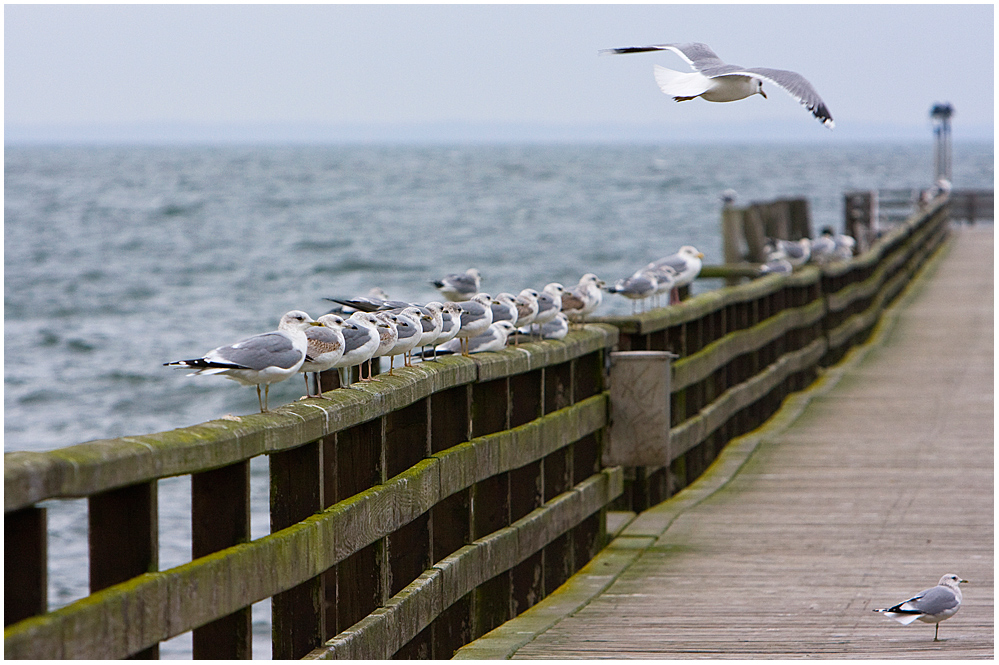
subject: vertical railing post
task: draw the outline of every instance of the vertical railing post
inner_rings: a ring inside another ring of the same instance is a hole
[[[288,527],[322,510],[323,506],[322,439],[285,451],[270,455],[270,513],[272,533]],[[324,575],[319,575],[272,597],[272,655],[274,659],[299,659],[321,643],[324,633],[323,611],[325,604]],[[285,565],[294,565],[293,561]]]
[[[336,565],[337,588],[335,593],[336,603],[335,632],[343,631],[377,608],[382,601],[383,596],[384,562],[383,558],[384,542],[384,538],[356,552]],[[383,440],[383,418],[377,418],[336,433],[336,501],[340,501],[366,490],[382,482],[384,471]]]
[[[250,540],[250,475],[249,460],[232,465],[191,475],[192,515],[192,560],[212,553]],[[252,612],[250,607],[245,608],[193,630],[193,655],[195,659],[250,659],[252,655]]]
[[[47,530],[46,509],[30,506],[5,514],[4,543],[5,558],[4,594],[5,598],[4,625],[7,626],[29,617],[44,614],[47,610]]]
[[[88,499],[90,589],[92,593],[158,569],[158,532],[157,481],[152,481],[112,490],[92,496]],[[141,659],[157,659],[160,652],[157,644],[130,656]]]

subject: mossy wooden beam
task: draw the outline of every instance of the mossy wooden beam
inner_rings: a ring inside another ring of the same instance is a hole
[[[615,467],[596,474],[509,526],[478,540],[439,562],[396,595],[384,606],[333,638],[308,655],[305,659],[388,659],[452,604],[479,585],[522,562],[619,496],[623,490],[623,469]]]
[[[169,570],[143,575],[89,596],[59,610],[14,624],[5,630],[4,650],[6,658],[78,657],[91,658],[120,658],[299,585],[408,523],[451,494],[491,476],[524,466],[606,426],[607,394],[600,394],[511,430],[484,436],[435,454],[384,483],[338,503],[328,509],[290,527],[245,544],[236,545]],[[49,639],[64,643],[63,649],[73,649],[73,656],[51,656]],[[124,615],[131,618],[123,623],[117,618]]]
[[[882,285],[875,295],[867,309],[849,317],[833,330],[828,331],[827,336],[830,349],[836,349],[846,344],[857,334],[872,327],[880,317],[883,311],[894,296],[899,293],[912,278],[926,257],[938,248],[945,234],[939,231],[934,236],[927,238],[928,242],[921,245],[907,257],[908,261],[905,267],[898,270],[894,276]]]
[[[593,326],[572,333],[564,340],[535,343],[502,352],[475,355],[470,358],[450,357],[398,369],[393,376],[381,375],[375,381],[325,393],[329,400],[312,399],[292,403],[265,414],[253,414],[231,419],[223,419],[155,434],[94,441],[47,452],[13,452],[4,454],[4,511],[9,512],[47,499],[85,497],[119,487],[218,468],[260,455],[286,450],[401,409],[433,393],[479,380],[480,376],[491,379],[555,364],[616,344],[617,331],[609,326]]]
[[[670,436],[671,457],[675,459],[703,441],[715,430],[740,410],[760,399],[789,376],[816,364],[827,349],[826,340],[821,337],[800,350],[782,355],[778,360],[750,379],[727,390],[711,403],[705,407],[694,417],[671,429]]]
[[[878,263],[877,267],[867,279],[862,282],[852,284],[835,293],[831,293],[826,296],[829,311],[836,312],[841,311],[857,300],[870,297],[880,289],[886,278],[897,269],[908,261],[912,254],[925,244],[926,240],[937,230],[937,226],[928,224],[924,226],[912,235],[908,242],[886,256]]]
[[[738,356],[761,348],[792,330],[813,324],[821,320],[825,313],[824,303],[820,300],[816,300],[802,307],[785,310],[748,329],[732,332],[710,344],[695,354],[675,361],[672,367],[672,391],[677,392],[706,378],[712,373]]]

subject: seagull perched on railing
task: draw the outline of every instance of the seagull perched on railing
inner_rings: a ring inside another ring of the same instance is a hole
[[[699,274],[702,268],[702,259],[704,255],[693,246],[684,245],[676,253],[659,259],[650,263],[647,268],[652,270],[668,266],[676,272],[670,298],[671,303],[679,302],[679,288],[690,285]]]
[[[307,357],[298,371],[304,374],[306,385],[306,397],[316,397],[327,399],[323,395],[319,375],[323,371],[333,368],[343,355],[345,348],[345,342],[342,330],[345,320],[337,314],[330,313],[320,316],[317,320],[320,326],[311,326],[305,331],[308,342],[307,347]],[[315,374],[317,394],[312,396],[307,374],[311,372]]]
[[[309,327],[323,325],[311,319],[305,312],[294,310],[286,313],[281,319],[277,330],[253,336],[227,346],[218,347],[200,358],[170,362],[163,365],[192,368],[196,370],[187,376],[219,374],[245,385],[255,385],[261,413],[268,412],[267,398],[270,384],[286,380],[298,372],[307,356],[308,341],[305,332]],[[265,385],[262,399],[260,385]]]
[[[962,594],[959,585],[968,582],[953,573],[942,576],[937,586],[925,590],[905,601],[889,608],[872,610],[895,620],[904,625],[908,625],[917,620],[928,623],[936,624],[934,641],[938,641],[939,623],[955,614],[960,608],[962,601]]]
[[[636,314],[636,306],[640,300],[643,304],[650,297],[656,294],[658,286],[658,279],[655,272],[650,269],[643,269],[630,277],[619,280],[613,285],[606,288],[609,293],[616,293],[624,296],[632,301],[632,314]]]
[[[686,101],[699,97],[712,102],[727,102],[739,100],[757,94],[767,98],[763,88],[763,81],[768,81],[784,89],[827,127],[833,128],[834,123],[828,108],[808,80],[796,72],[778,69],[755,67],[748,68],[724,63],[705,43],[671,43],[639,47],[628,47],[602,50],[601,54],[623,54],[667,50],[677,54],[697,71],[689,73],[683,73],[655,65],[655,78],[661,90],[676,101]]]
[[[439,347],[436,352],[442,355],[462,353],[462,355],[491,351],[499,351],[505,348],[509,335],[515,332],[514,324],[507,320],[489,324],[482,333],[463,340],[455,339]]]
[[[457,302],[470,300],[472,296],[479,292],[481,276],[478,270],[470,267],[464,274],[449,274],[438,280],[431,280],[431,284],[435,286],[449,301]]]
[[[792,241],[781,239],[773,239],[769,240],[766,247],[768,260],[781,259],[786,259],[792,266],[797,267],[804,265],[809,260],[811,253],[811,244],[808,238],[802,238],[797,241]]]
[[[593,273],[587,273],[581,277],[578,284],[569,291],[563,292],[562,297],[561,309],[572,320],[582,321],[585,317],[594,311],[602,301],[602,294],[601,289],[606,284]]]

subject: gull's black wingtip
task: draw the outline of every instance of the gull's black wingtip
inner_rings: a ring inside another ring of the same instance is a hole
[[[607,49],[603,49],[598,52],[599,55],[623,54],[647,52],[661,50],[659,47],[646,46],[644,47],[628,47]]]
[[[824,126],[828,127],[829,129],[833,129],[835,125],[834,121],[827,107],[823,104],[812,110],[813,115],[822,122]]]

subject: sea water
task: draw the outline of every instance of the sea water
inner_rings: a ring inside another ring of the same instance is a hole
[[[97,439],[156,432],[258,410],[255,390],[218,377],[190,377],[162,363],[201,356],[211,348],[275,328],[283,312],[299,308],[316,317],[333,306],[323,297],[363,295],[376,285],[396,299],[424,302],[441,298],[429,281],[474,266],[483,274],[481,290],[494,294],[559,282],[570,287],[589,271],[610,283],[688,243],[703,251],[706,263],[721,263],[721,192],[735,189],[738,204],[799,196],[809,199],[813,229],[843,227],[843,193],[852,190],[930,187],[933,179],[932,143],[915,144],[644,146],[632,145],[93,147],[5,147],[5,343],[4,366],[5,450],[47,450]],[[85,501],[49,501],[50,539],[49,604],[54,609],[87,595]],[[187,477],[160,481],[160,570],[190,561],[190,491]],[[988,143],[954,146],[954,188],[993,188],[993,145]],[[268,533],[266,458],[252,462],[253,538]],[[269,607],[266,601],[254,606],[254,658],[269,658]],[[271,387],[270,405],[287,404],[305,393],[300,377]],[[597,314],[630,313],[631,301],[607,294]],[[190,657],[189,635],[163,644],[162,657]]]

